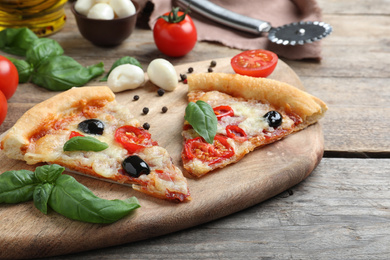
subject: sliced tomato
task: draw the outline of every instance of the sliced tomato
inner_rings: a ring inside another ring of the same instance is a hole
[[[71,131],[69,138],[70,139],[77,136],[84,136],[84,135],[76,131]]]
[[[196,158],[211,165],[219,162],[225,159],[232,157],[234,154],[234,150],[232,146],[227,142],[227,138],[219,135],[215,135],[213,144],[207,143],[202,137],[198,137],[193,139],[187,140],[184,148],[185,150],[185,154],[186,158],[190,160]]]
[[[247,135],[244,130],[236,125],[228,125],[226,128],[226,130],[227,136],[239,142],[243,142],[247,140]]]
[[[234,116],[234,112],[232,108],[229,106],[219,106],[214,108],[213,109],[215,114],[218,120],[226,116]]]
[[[119,143],[131,154],[137,151],[146,147],[150,147],[158,144],[154,141],[151,138],[151,137],[150,133],[143,129],[128,125],[120,127],[116,130],[115,135],[115,140]]]
[[[277,64],[278,60],[278,56],[274,53],[270,51],[264,50],[251,50],[245,51],[235,56],[231,60],[231,65],[234,71],[238,74],[250,76],[255,77],[266,77],[270,75],[274,70]]]

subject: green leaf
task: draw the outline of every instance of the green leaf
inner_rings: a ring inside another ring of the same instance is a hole
[[[25,56],[27,51],[30,47],[33,41],[39,38],[29,29],[24,27],[25,28],[7,28],[1,31],[0,32],[0,50],[4,51],[4,52],[20,56]]]
[[[59,45],[57,41],[47,38],[39,38],[32,43],[31,47],[27,50],[26,55],[26,61],[31,64],[34,66],[32,67],[38,68],[40,65],[44,60],[54,56],[59,56],[63,54],[64,52],[63,48]]]
[[[21,60],[10,57],[7,57],[15,66],[17,69],[19,77],[19,83],[25,83],[29,81],[31,77],[33,70],[33,66],[24,60]]]
[[[50,183],[42,183],[44,184],[39,184],[35,187],[33,195],[34,204],[36,208],[40,210],[42,213],[47,214],[47,207],[49,198],[54,187],[54,185]]]
[[[163,15],[158,18],[160,18],[164,19],[167,23],[178,23],[184,20],[186,16],[190,10],[189,8],[186,9],[183,14],[179,16],[178,13],[180,9],[179,7],[173,7],[171,12],[167,15]]]
[[[0,203],[18,203],[27,201],[33,199],[33,192],[36,186],[40,182],[36,178],[34,172],[26,170],[20,170],[18,171],[7,171],[0,175]]]
[[[63,150],[66,151],[95,151],[95,152],[104,150],[104,149],[108,148],[108,144],[100,141],[98,139],[88,136],[77,136],[68,140],[64,145]]]
[[[82,86],[92,79],[103,74],[104,70],[104,65],[102,62],[92,66],[84,67],[72,58],[68,56],[54,56],[44,60],[36,71],[32,76],[32,82],[47,89],[55,91],[60,91],[67,90],[73,87],[77,87]]]
[[[129,64],[138,66],[138,67],[142,68],[141,64],[140,63],[137,59],[134,58],[129,56],[125,56],[115,61],[112,66],[108,73],[101,79],[100,78],[100,82],[107,81],[108,77],[112,70],[121,65],[125,64]]]
[[[50,164],[52,165],[46,165],[37,167],[35,170],[35,174],[38,180],[42,183],[54,183],[56,180],[62,173],[65,169],[65,168],[59,165],[55,164]]]
[[[137,199],[133,197],[126,200],[108,200],[102,199],[93,194],[90,190],[83,185],[79,183],[72,177],[68,175],[61,175],[56,182],[48,202],[49,206],[55,211],[71,219],[76,220],[93,223],[112,223],[124,217],[140,206]]]
[[[196,103],[192,102],[189,103],[185,111],[185,118],[192,126],[195,131],[209,143],[212,144],[217,131],[217,127],[218,121],[216,116],[213,110],[209,104],[203,101],[199,100]]]

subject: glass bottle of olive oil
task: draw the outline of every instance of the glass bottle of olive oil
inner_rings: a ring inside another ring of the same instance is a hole
[[[66,18],[64,6],[67,0],[0,0],[0,31],[6,28],[10,28],[27,27],[33,31],[38,37],[47,36],[54,33],[61,29],[65,24]]]

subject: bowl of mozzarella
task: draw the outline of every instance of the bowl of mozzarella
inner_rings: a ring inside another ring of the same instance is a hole
[[[135,28],[137,17],[139,10],[139,6],[137,3],[130,0],[78,0],[71,5],[71,10],[75,17],[77,25],[81,35],[86,39],[98,46],[115,46],[120,44],[129,37]]]

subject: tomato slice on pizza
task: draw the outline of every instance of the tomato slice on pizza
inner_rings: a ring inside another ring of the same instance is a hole
[[[194,128],[186,120],[182,133],[184,140],[184,148],[182,152],[182,159],[185,169],[193,176],[200,177],[218,168],[222,168],[232,163],[239,161],[243,156],[257,148],[277,141],[318,121],[324,114],[327,109],[326,104],[319,99],[290,85],[274,80],[244,76],[235,74],[213,73],[203,73],[187,76],[189,91],[188,96],[189,102],[203,101],[209,104],[217,119],[217,130],[213,143],[206,142]]]
[[[159,146],[148,131],[142,128],[139,121],[130,113],[129,109],[117,103],[114,95],[108,87],[84,87],[80,88],[74,88],[59,94],[33,107],[23,115],[2,139],[0,146],[3,151],[8,157],[26,161],[29,165],[43,162],[59,164],[72,171],[105,180],[109,180],[123,184],[130,184],[134,189],[158,198],[177,201],[186,201],[191,199],[186,179],[179,168],[174,165],[166,149]]]

